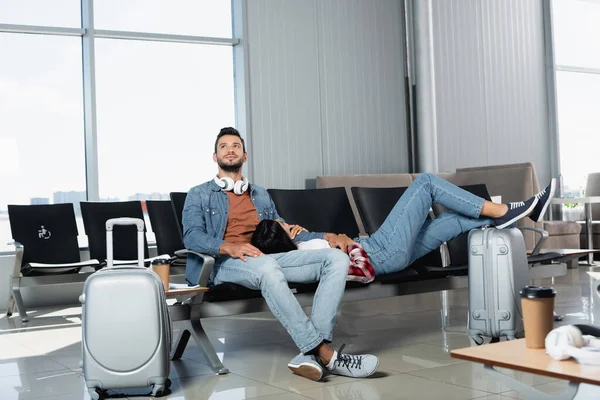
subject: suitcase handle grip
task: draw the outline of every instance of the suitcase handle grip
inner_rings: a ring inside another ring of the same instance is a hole
[[[137,218],[123,217],[118,218],[113,218],[106,221],[106,231],[112,231],[115,225],[136,225],[138,232],[144,230],[144,220]]]
[[[106,236],[107,264],[106,268],[113,268],[114,261],[113,256],[113,229],[115,225],[136,225],[137,229],[137,243],[138,263],[138,267],[145,268],[144,263],[144,247],[145,243],[144,238],[144,220],[137,218],[121,217],[119,218],[113,218],[106,221]]]

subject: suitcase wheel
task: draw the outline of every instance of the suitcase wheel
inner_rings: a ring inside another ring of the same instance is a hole
[[[103,390],[96,388],[92,390],[92,389],[89,390],[89,394],[92,400],[103,400],[105,397],[105,393]]]
[[[169,380],[168,385],[166,381],[165,384],[157,384],[153,385],[152,392],[152,396],[156,397],[160,397],[164,395],[167,390],[168,386],[170,386],[170,382]]]
[[[484,341],[484,339],[482,335],[473,335],[471,337],[477,346],[478,345],[482,345]]]
[[[492,343],[496,343],[500,342],[500,338],[498,337],[492,337],[490,341],[490,345]]]

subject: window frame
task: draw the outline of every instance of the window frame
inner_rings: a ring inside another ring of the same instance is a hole
[[[0,33],[17,33],[66,36],[78,36],[82,38],[83,100],[84,135],[85,151],[86,185],[87,201],[100,201],[99,189],[97,130],[95,70],[95,38],[103,38],[150,41],[225,46],[235,47],[240,44],[240,40],[232,37],[213,37],[155,33],[134,31],[98,30],[94,29],[93,0],[81,0],[81,28],[56,27],[35,25],[6,24],[0,23]],[[236,100],[234,106],[237,119],[240,103]],[[234,76],[237,67],[241,67],[234,59]],[[234,81],[234,87],[238,87],[238,83]],[[234,7],[232,7],[232,15],[234,12]],[[236,9],[240,4],[235,4]]]

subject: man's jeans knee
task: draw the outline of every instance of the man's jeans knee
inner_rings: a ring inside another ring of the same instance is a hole
[[[217,262],[213,280],[216,285],[225,282],[235,283],[253,289],[260,290],[271,310],[276,317],[288,331],[300,350],[304,352],[311,350],[324,340],[331,340],[335,319],[344,290],[349,263],[348,256],[336,249],[322,249],[318,250],[307,250],[267,255],[255,258],[250,258],[245,262],[239,259],[225,258]],[[319,281],[313,304],[312,313],[309,319],[288,286],[287,282],[307,283]]]

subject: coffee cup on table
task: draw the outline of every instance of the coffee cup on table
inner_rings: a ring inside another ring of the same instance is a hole
[[[170,262],[168,259],[160,258],[152,260],[152,271],[156,273],[159,277],[163,283],[165,291],[169,291],[169,282],[170,266]]]
[[[520,292],[526,343],[527,348],[538,349],[544,348],[545,339],[547,335],[553,328],[553,323],[554,301],[556,294],[555,290],[551,287],[543,286],[527,286]]]

